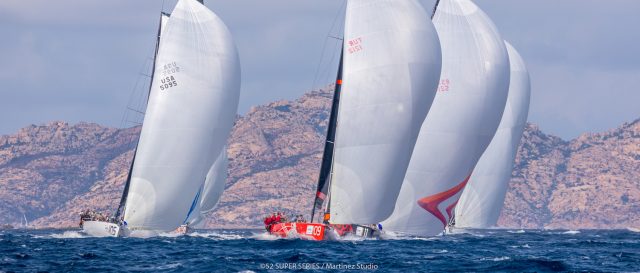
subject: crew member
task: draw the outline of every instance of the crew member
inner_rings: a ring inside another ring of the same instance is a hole
[[[266,216],[264,221],[265,227],[265,229],[268,231],[270,231],[270,229],[272,222],[272,217],[268,215],[267,214],[267,218]]]

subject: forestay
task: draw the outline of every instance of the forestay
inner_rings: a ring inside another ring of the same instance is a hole
[[[433,100],[441,68],[441,54],[437,33],[424,10],[416,0],[349,0],[347,4],[344,40],[343,83],[338,114],[330,202],[331,222],[337,224],[366,224],[377,223],[389,216],[392,211],[421,125]]]
[[[526,125],[530,101],[530,81],[528,72],[522,58],[518,53],[509,43],[505,42],[510,60],[511,77],[508,97],[505,109],[498,129],[489,146],[480,159],[465,189],[455,210],[456,227],[469,228],[487,228],[496,225],[502,208],[512,172],[517,151]]]
[[[125,210],[125,219],[130,229],[141,229],[165,231],[173,230],[184,222],[216,156],[220,154],[232,126],[237,110],[240,87],[240,71],[238,55],[230,33],[222,21],[212,12],[203,5],[194,0],[180,0],[171,15],[162,34],[149,101],[140,138]]]
[[[504,44],[495,26],[485,13],[469,0],[441,0],[433,21],[440,37],[443,58],[442,73],[436,97],[427,117],[422,126],[393,215],[383,223],[383,229],[421,236],[432,236],[441,233],[451,217],[451,211],[455,205],[476,163],[496,132],[506,101],[509,84],[509,62]]]

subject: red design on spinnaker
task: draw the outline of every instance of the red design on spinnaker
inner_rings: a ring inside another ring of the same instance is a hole
[[[471,175],[469,175],[466,179],[459,184],[452,188],[446,191],[420,199],[417,202],[418,205],[433,215],[441,221],[445,228],[447,224],[447,220],[438,207],[441,203],[447,200],[461,191],[466,185],[469,180]],[[451,211],[457,202],[457,200],[453,204],[446,209],[448,215],[451,219]]]
[[[451,218],[452,220],[453,214],[453,210],[457,204],[459,200],[456,200],[456,201],[449,205],[446,209],[447,214],[450,220]]]

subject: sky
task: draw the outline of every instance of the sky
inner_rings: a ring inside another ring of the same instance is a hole
[[[124,126],[122,118],[137,82],[144,81],[144,68],[152,57],[160,10],[170,11],[176,0],[55,0],[1,0],[0,8],[0,135],[13,133],[25,126],[59,120],[71,122],[87,121],[115,127]],[[640,15],[640,0],[535,0],[475,0],[477,4],[492,18],[501,32],[502,38],[511,42],[519,51],[527,64],[532,80],[532,96],[529,121],[538,124],[543,131],[568,139],[575,137],[582,133],[603,131],[640,118],[640,53]],[[246,113],[252,106],[282,99],[295,99],[310,90],[330,83],[333,68],[327,62],[336,50],[336,40],[328,37],[339,32],[345,0],[205,0],[207,6],[220,16],[232,32],[240,54],[242,70],[242,86],[239,110],[240,114]],[[434,0],[420,0],[427,10],[431,10]]]

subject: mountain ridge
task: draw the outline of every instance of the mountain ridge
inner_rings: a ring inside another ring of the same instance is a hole
[[[519,147],[512,178],[498,226],[514,228],[620,228],[640,226],[640,172],[640,119],[604,132],[583,134],[571,141],[543,133],[537,125],[528,124]],[[119,201],[140,127],[120,129],[105,127],[90,123],[69,124],[56,121],[43,125],[33,125],[20,129],[16,134],[0,136],[0,223],[18,224],[24,213],[36,227],[76,227],[80,211],[89,208],[113,212]],[[294,101],[282,100],[253,107],[244,116],[239,116],[228,140],[229,172],[225,193],[215,210],[208,215],[204,225],[211,228],[260,228],[262,216],[275,210],[295,214],[309,215],[319,169],[332,96],[330,87],[307,93]]]

